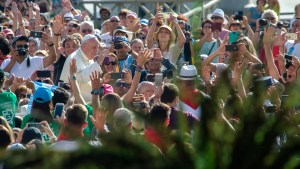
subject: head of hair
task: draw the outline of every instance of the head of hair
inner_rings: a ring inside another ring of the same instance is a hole
[[[0,151],[2,148],[2,150],[7,148],[13,141],[12,135],[10,133],[7,128],[2,125],[0,125],[0,139],[1,137],[0,146]]]
[[[16,92],[14,92],[17,97],[18,99],[20,94],[20,93],[24,92],[29,93],[31,93],[31,89],[27,88],[26,85],[21,85],[17,87],[15,91]]]
[[[154,127],[163,127],[163,126],[168,118],[169,118],[170,114],[170,110],[169,106],[163,103],[158,103],[153,105],[150,111],[148,121],[149,126]]]
[[[213,21],[207,19],[207,21],[206,19],[203,23],[202,21],[201,28],[203,28],[206,23],[208,23],[212,25],[213,25]]]
[[[140,39],[136,39],[138,38],[134,39],[131,41],[130,40],[130,44],[131,46],[136,43],[140,43],[143,44],[142,48],[144,48],[144,44],[142,40]]]
[[[179,96],[179,91],[178,87],[174,84],[168,83],[170,84],[165,84],[163,87],[163,92],[161,96],[161,102],[164,103],[172,103],[177,96]]]
[[[66,111],[66,119],[67,123],[73,125],[71,126],[76,126],[80,128],[84,125],[87,121],[88,112],[85,106],[81,104],[75,104],[68,107],[68,109]]]
[[[31,115],[32,120],[36,121],[37,122],[46,121],[49,122],[47,123],[52,122],[53,118],[51,113],[53,108],[53,105],[51,100],[47,102],[43,103],[40,103],[33,100],[31,111],[30,115]]]
[[[91,27],[93,31],[94,29],[94,23],[90,21],[85,21],[81,22],[80,26],[80,30],[83,25],[87,25]]]
[[[74,33],[73,35],[67,35],[65,39],[64,39],[62,43],[62,47],[64,47],[65,49],[66,42],[73,40],[74,40],[77,45],[79,46],[80,45],[80,41],[76,35],[74,37]]]
[[[124,108],[121,108],[117,109],[114,113],[113,118],[114,124],[117,130],[118,129],[123,130],[127,128],[131,124],[132,120],[131,114],[132,114],[129,109]]]
[[[113,115],[116,110],[123,107],[123,105],[121,99],[119,95],[115,93],[109,93],[105,95],[102,98],[101,102],[100,111],[103,112],[107,113],[107,117],[106,117],[108,122],[112,122],[113,120]]]
[[[126,16],[129,11],[128,9],[121,9],[119,13],[118,14],[119,17],[123,16],[126,17]]]
[[[170,38],[169,42],[167,46],[168,46],[168,48],[175,42],[176,36],[173,31],[170,31],[168,30],[170,34]],[[161,30],[161,29],[165,29],[167,28],[163,28],[159,29],[159,27],[157,32],[155,32],[154,36],[155,42],[156,40],[159,44],[158,35]]]
[[[75,37],[78,41],[79,43],[78,44],[80,45],[82,41],[82,37],[83,38],[81,34],[79,33],[75,33],[71,35],[71,36]]]
[[[254,46],[252,42],[248,37],[244,36],[240,38],[240,40],[239,38],[237,42],[240,43],[244,41],[245,41],[249,44],[247,45],[246,46],[247,50],[253,55],[256,56],[256,51]]]
[[[139,84],[137,89],[137,93],[140,94],[142,94],[144,88],[148,86],[154,86],[154,84],[152,82],[148,81],[144,81],[140,83]]]
[[[108,8],[102,7],[99,12],[101,13],[103,11],[107,11],[110,17],[111,13],[111,12]]]
[[[8,55],[9,54],[11,50],[8,40],[3,37],[0,37],[0,50],[3,55]]]
[[[120,69],[118,58],[115,53],[110,53],[106,55],[109,57],[111,57],[115,58],[116,66],[117,67],[116,70],[118,73]],[[103,61],[101,66],[102,66],[102,70],[106,71],[105,70],[104,68],[103,70],[104,66],[104,62]]]
[[[261,18],[266,19],[266,15],[271,15],[275,17],[276,21],[278,21],[278,17],[277,13],[273,10],[272,9],[268,9],[264,11]]]
[[[66,104],[67,103],[70,96],[69,95],[65,89],[61,87],[59,87],[53,91],[53,93],[52,102],[54,107],[56,104],[57,103],[62,103]]]

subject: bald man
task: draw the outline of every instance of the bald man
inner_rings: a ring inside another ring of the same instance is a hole
[[[82,95],[86,102],[92,101],[91,100],[92,96],[90,94],[92,90],[89,76],[90,76],[92,72],[96,71],[100,71],[101,74],[102,72],[99,61],[95,62],[93,60],[96,55],[97,51],[99,47],[99,41],[98,41],[96,36],[89,34],[84,36],[82,40],[81,47],[71,54],[67,59],[64,65],[60,79],[61,80],[65,82],[68,82],[69,73],[70,65],[71,60],[74,58],[76,59],[77,71],[76,75],[72,77],[69,78],[72,80],[77,80]]]

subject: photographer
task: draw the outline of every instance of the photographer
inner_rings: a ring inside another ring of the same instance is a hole
[[[13,56],[9,59],[4,60],[1,66],[1,67],[5,72],[12,73],[19,77],[24,77],[22,78],[28,79],[35,71],[46,68],[50,65],[55,61],[56,53],[53,42],[51,41],[51,37],[43,32],[42,38],[41,40],[47,44],[50,50],[50,53],[48,57],[33,57],[29,56],[28,49],[29,45],[29,41],[28,37],[24,36],[20,36],[16,37],[13,41],[11,54]]]

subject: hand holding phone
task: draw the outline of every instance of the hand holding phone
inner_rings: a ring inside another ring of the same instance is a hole
[[[161,73],[156,73],[155,76],[155,86],[161,86],[163,83],[163,74]]]
[[[231,52],[235,52],[238,51],[238,45],[225,45],[225,51]]]
[[[64,107],[64,103],[56,103],[55,107],[54,118],[58,117],[56,116],[61,117],[62,115],[62,114]]]
[[[30,37],[36,38],[40,38],[41,40],[43,33],[42,32],[36,31],[31,31],[30,33]]]
[[[41,132],[45,132],[44,131],[43,127],[41,123],[28,123],[28,127],[33,127],[38,128]]]
[[[124,78],[124,73],[122,72],[118,72],[120,73],[110,73],[111,77],[111,79],[119,79]]]
[[[38,79],[39,78],[50,78],[51,76],[51,71],[49,70],[39,70],[37,71],[36,71]]]

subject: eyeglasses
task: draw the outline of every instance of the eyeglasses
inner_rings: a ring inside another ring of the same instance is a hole
[[[204,29],[208,28],[212,28],[212,26],[205,26],[203,27]]]
[[[30,98],[31,94],[19,94],[19,97],[20,99],[25,98]]]
[[[229,26],[240,26],[240,24],[238,23],[233,23]]]
[[[129,88],[130,86],[130,85],[124,82],[116,82],[115,85],[117,87],[122,87]]]
[[[103,63],[108,66],[108,65],[112,64],[110,65],[114,66],[118,63],[114,62],[110,62],[106,63]]]
[[[151,62],[155,62],[153,61],[158,62],[162,62],[162,60],[158,59],[157,59],[152,58],[148,60]]]
[[[145,40],[147,38],[144,36],[139,36],[138,39]]]
[[[83,28],[82,33],[87,33],[85,32],[91,33],[94,31],[90,29],[84,29]]]
[[[222,17],[216,16],[212,16],[211,19],[213,20],[224,19]]]
[[[18,45],[16,46],[19,50],[19,48],[23,48],[27,49],[29,46],[26,44],[22,45]]]
[[[71,27],[76,28],[80,26],[76,24],[75,24],[72,24],[68,25],[68,27]]]
[[[116,20],[110,20],[110,22],[116,22],[117,23],[121,21]]]

